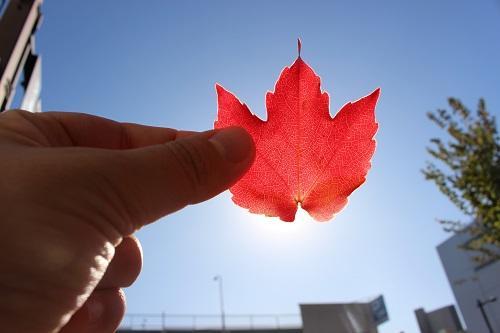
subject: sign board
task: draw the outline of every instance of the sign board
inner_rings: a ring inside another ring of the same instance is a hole
[[[384,299],[383,295],[381,295],[369,303],[370,304],[371,312],[372,310],[373,319],[377,325],[379,325],[389,320],[388,313],[386,308]]]

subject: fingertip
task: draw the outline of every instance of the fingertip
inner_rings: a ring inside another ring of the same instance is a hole
[[[100,289],[122,287],[128,287],[136,280],[142,269],[142,248],[139,241],[135,236],[131,235],[123,238],[122,242],[116,247],[115,253],[103,277],[99,283],[98,288]]]
[[[60,333],[76,333],[99,332],[114,332],[119,325],[125,313],[126,305],[125,296],[122,290],[117,288],[111,289],[95,290],[80,309],[75,313],[67,324],[61,329]]]
[[[252,138],[247,131],[240,127],[230,127],[222,129],[216,131],[214,136],[211,137],[209,141],[212,143],[215,148],[223,158],[232,163],[239,163],[247,161],[248,162],[252,161],[255,153],[255,146]]]

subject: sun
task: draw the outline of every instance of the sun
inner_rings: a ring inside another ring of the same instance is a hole
[[[310,228],[311,224],[316,223],[304,210],[299,207],[294,222],[284,222],[274,217],[267,217],[263,215],[245,213],[245,219],[249,219],[254,227],[255,232],[259,234],[259,237],[263,237],[267,238],[276,239],[283,241],[287,239],[303,238]]]

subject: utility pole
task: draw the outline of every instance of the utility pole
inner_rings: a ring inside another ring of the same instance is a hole
[[[497,301],[497,299],[496,297],[492,297],[485,301],[481,301],[480,299],[477,299],[477,306],[478,306],[480,310],[484,320],[488,329],[489,333],[494,333],[492,327],[490,323],[487,315],[484,309],[485,305]]]
[[[221,327],[222,327],[221,331],[224,332],[226,331],[224,307],[224,303],[223,286],[223,279],[221,275],[216,275],[213,279],[214,281],[218,281],[219,283],[219,294],[220,302],[221,322]]]

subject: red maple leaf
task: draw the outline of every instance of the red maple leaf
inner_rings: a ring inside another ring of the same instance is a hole
[[[320,91],[320,79],[309,65],[304,62],[300,56],[300,40],[298,45],[299,55],[296,61],[289,67],[284,68],[275,86],[275,91],[266,93],[267,121],[263,121],[250,112],[249,108],[238,100],[236,96],[217,84],[216,89],[218,97],[218,117],[214,124],[215,128],[234,126],[241,126],[251,134],[256,146],[256,158],[251,168],[230,190],[233,195],[233,201],[253,213],[279,217],[282,221],[293,221],[299,205],[318,221],[325,221],[330,219],[346,205],[348,196],[365,181],[375,147],[374,136],[378,127],[375,119],[374,110],[381,89],[377,89],[369,95],[356,101],[345,104],[332,120],[329,111],[329,93]]]

